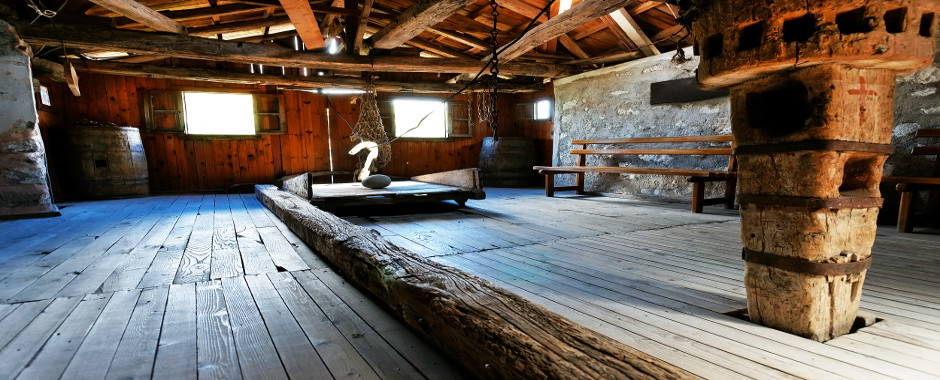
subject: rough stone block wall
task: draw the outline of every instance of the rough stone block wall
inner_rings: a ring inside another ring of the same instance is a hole
[[[655,82],[694,77],[698,62],[698,57],[681,65],[671,64],[672,53],[667,53],[555,81],[555,119],[553,165],[576,165],[576,157],[568,153],[572,139],[731,134],[730,108],[727,96],[682,104],[650,105],[650,84]],[[689,202],[693,188],[684,177],[653,175],[626,175],[589,173],[586,178],[586,191],[618,196],[662,199]],[[667,156],[611,157],[600,156],[588,158],[588,165],[665,167],[712,169],[726,170],[728,161],[727,156]],[[723,196],[723,183],[709,183],[707,197]],[[559,186],[574,184],[574,175],[560,176],[556,177]],[[686,49],[686,56],[692,56],[691,49]]]
[[[940,129],[940,33],[938,33],[938,46],[933,65],[907,76],[898,78],[896,90],[895,115],[892,143],[895,147],[894,154],[889,157],[885,165],[884,172],[885,176],[932,176],[937,156],[911,155],[911,148],[915,146],[938,145],[937,139],[914,138],[915,130],[929,128]],[[882,221],[895,220],[900,196],[894,189],[894,184],[883,184],[881,188],[882,194],[886,201],[880,217]],[[914,201],[914,208],[921,211],[926,201],[926,192],[920,192]]]
[[[24,214],[36,214],[54,211],[47,181],[47,172],[44,153],[44,146],[37,123],[38,119],[33,90],[28,47],[19,39],[11,26],[0,19],[0,216],[12,216]]]

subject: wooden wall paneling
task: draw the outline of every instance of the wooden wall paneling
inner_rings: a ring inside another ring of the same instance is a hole
[[[328,146],[324,144],[327,140],[327,135],[322,127],[324,125],[320,110],[326,104],[321,104],[312,94],[309,93],[305,94],[304,110],[301,112],[305,115],[303,148],[308,154],[308,163],[310,171],[329,170],[328,151]],[[341,99],[337,102],[343,104]]]
[[[284,114],[287,126],[286,134],[283,135],[280,141],[283,146],[281,150],[282,169],[286,175],[296,174],[297,163],[292,153],[296,152],[293,145],[296,138],[297,124],[297,117],[299,114],[297,111],[297,91],[285,91],[283,100]]]

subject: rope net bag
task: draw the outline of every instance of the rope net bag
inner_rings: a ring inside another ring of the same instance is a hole
[[[349,138],[354,141],[357,139],[361,142],[371,141],[377,144],[379,152],[378,157],[372,161],[371,168],[367,168],[370,172],[374,172],[381,168],[385,167],[391,160],[391,145],[382,120],[376,97],[376,92],[374,86],[370,85],[366,88],[366,92],[360,97],[361,101],[361,108],[359,118],[353,129],[353,133]],[[360,161],[357,170],[362,171],[364,163],[360,155]]]

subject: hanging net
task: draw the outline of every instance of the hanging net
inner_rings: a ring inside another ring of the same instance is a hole
[[[351,140],[358,140],[361,142],[371,141],[378,145],[379,153],[378,157],[373,161],[370,170],[374,172],[388,164],[391,158],[391,147],[388,136],[384,127],[376,98],[376,94],[374,86],[370,85],[366,88],[366,92],[361,97],[361,109],[358,121],[353,128],[353,133],[350,137]],[[361,156],[359,166],[357,169],[361,170],[364,163]]]

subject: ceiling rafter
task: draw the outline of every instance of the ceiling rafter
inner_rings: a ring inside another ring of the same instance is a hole
[[[385,27],[376,32],[371,38],[373,44],[376,48],[385,49],[391,49],[399,46],[417,36],[428,28],[453,15],[475,0],[417,0],[410,7],[406,9],[395,19]]]
[[[187,34],[186,27],[150,8],[133,0],[90,0],[93,2],[116,13],[159,31],[175,33],[183,35]]]
[[[614,1],[604,0],[584,0],[558,16],[532,28],[513,45],[508,47],[500,56],[501,61],[509,61],[556,37],[603,15],[609,14],[613,10],[619,9],[636,1],[637,0],[618,0]],[[485,60],[490,59],[486,56]]]
[[[281,5],[291,21],[305,45],[311,49],[321,49],[326,46],[316,18],[307,0],[280,0]]]
[[[444,59],[431,59],[416,57],[361,57],[296,51],[285,47],[155,33],[119,29],[105,28],[99,26],[64,24],[57,23],[56,29],[47,24],[15,24],[16,28],[23,39],[32,44],[62,45],[82,49],[120,51],[129,53],[165,55],[187,59],[223,61],[294,67],[317,67],[326,69],[346,71],[370,71],[379,66],[383,72],[471,73],[476,73],[481,67],[480,61],[460,58]],[[521,75],[541,77],[557,77],[571,74],[570,69],[563,66],[547,64],[521,62],[503,64],[500,70],[508,75]]]

